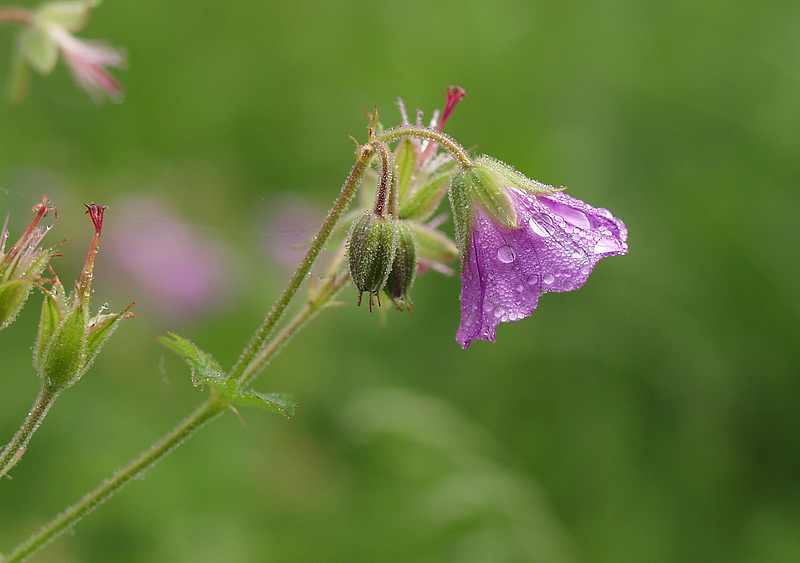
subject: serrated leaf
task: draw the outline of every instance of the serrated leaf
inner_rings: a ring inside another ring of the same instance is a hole
[[[267,410],[279,412],[288,418],[294,415],[296,406],[295,395],[287,393],[261,393],[251,390],[245,390],[231,395],[230,398],[234,403],[250,406],[255,406]]]
[[[162,344],[171,349],[183,357],[190,366],[193,380],[195,386],[207,383],[215,384],[223,380],[223,370],[215,360],[208,354],[202,350],[189,340],[173,333],[167,333],[166,337],[159,336],[157,338]]]
[[[405,201],[408,194],[408,190],[416,165],[417,154],[413,144],[410,139],[404,138],[400,143],[396,152],[396,162],[398,173],[399,200],[401,203]]]

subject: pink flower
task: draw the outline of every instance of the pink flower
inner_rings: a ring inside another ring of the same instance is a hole
[[[79,40],[68,32],[65,28],[58,26],[51,26],[50,34],[56,42],[63,57],[75,80],[95,101],[99,101],[104,94],[114,101],[120,101],[124,93],[121,85],[110,73],[106,67],[120,67],[125,65],[125,53],[103,42]]]
[[[625,224],[605,209],[595,208],[552,187],[531,180],[499,162],[485,156],[477,159],[472,170],[454,175],[451,185],[451,195],[462,262],[461,322],[456,339],[466,349],[475,338],[494,342],[496,327],[502,322],[520,320],[532,314],[538,303],[539,296],[546,292],[564,292],[581,288],[597,262],[604,257],[628,253],[627,232]]]
[[[82,30],[88,22],[92,9],[100,2],[93,0],[78,1],[57,1],[44,4],[34,12],[17,10],[17,21],[26,25],[19,42],[18,65],[20,72],[16,72],[12,88],[12,97],[18,100],[24,97],[27,85],[27,64],[43,75],[52,73],[60,54],[77,84],[97,102],[105,95],[116,101],[121,100],[123,92],[121,85],[107,69],[125,66],[125,52],[105,43],[78,39],[73,34]]]

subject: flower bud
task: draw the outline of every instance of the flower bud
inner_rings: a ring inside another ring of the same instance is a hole
[[[45,295],[37,340],[34,349],[34,365],[45,384],[54,389],[64,389],[76,383],[87,371],[102,347],[117,327],[121,319],[134,316],[127,312],[133,304],[118,313],[108,314],[99,313],[92,318],[89,313],[95,258],[102,230],[104,206],[93,204],[86,207],[95,228],[95,232],[85,265],[72,294],[68,297],[61,281],[57,277],[52,288],[45,291]]]
[[[5,224],[0,233],[0,329],[4,328],[13,321],[17,314],[23,306],[33,286],[42,281],[40,276],[55,251],[55,247],[44,249],[39,246],[47,230],[37,226],[39,221],[53,208],[46,203],[48,198],[44,197],[43,202],[34,208],[36,215],[25,232],[6,254],[5,247],[9,234]]]
[[[351,277],[359,293],[359,306],[361,302],[361,293],[370,292],[370,310],[372,310],[372,295],[376,295],[380,306],[380,292],[384,287],[391,270],[397,246],[398,235],[397,223],[392,219],[369,211],[355,222],[351,231],[348,247],[348,255]]]
[[[398,222],[397,228],[398,238],[397,248],[390,273],[384,290],[395,302],[398,309],[403,309],[398,302],[404,302],[410,313],[412,303],[409,297],[409,293],[414,281],[417,269],[417,245],[413,229],[405,222]]]

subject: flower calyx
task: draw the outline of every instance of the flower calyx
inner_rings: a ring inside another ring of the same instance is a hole
[[[94,316],[90,315],[90,301],[94,271],[94,262],[102,229],[103,215],[107,207],[94,204],[87,205],[87,211],[93,222],[95,231],[85,265],[72,293],[68,296],[63,285],[56,275],[52,288],[44,290],[45,297],[42,309],[39,331],[34,348],[34,365],[45,385],[57,390],[62,390],[75,384],[87,371],[103,346],[114,332],[122,319],[135,317],[129,311],[134,302],[118,313],[103,313],[104,307]]]
[[[49,248],[41,248],[40,243],[50,228],[38,227],[38,222],[52,210],[57,214],[55,208],[49,204],[46,195],[41,202],[34,207],[35,215],[29,226],[20,238],[6,253],[5,248],[9,233],[7,229],[8,217],[0,233],[0,331],[12,322],[25,303],[33,286],[42,282],[41,274],[55,253],[56,249],[61,243]]]

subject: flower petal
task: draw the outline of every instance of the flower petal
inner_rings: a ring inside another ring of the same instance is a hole
[[[519,228],[508,228],[496,223],[482,207],[476,205],[462,271],[462,318],[456,340],[466,349],[474,338],[494,341],[498,323],[519,320],[530,315],[537,306],[539,295],[547,291],[562,292],[581,288],[596,263],[603,257],[627,252],[627,232],[623,223],[606,210],[594,208],[561,192],[545,195],[538,195],[513,188],[507,188],[516,210]]]

